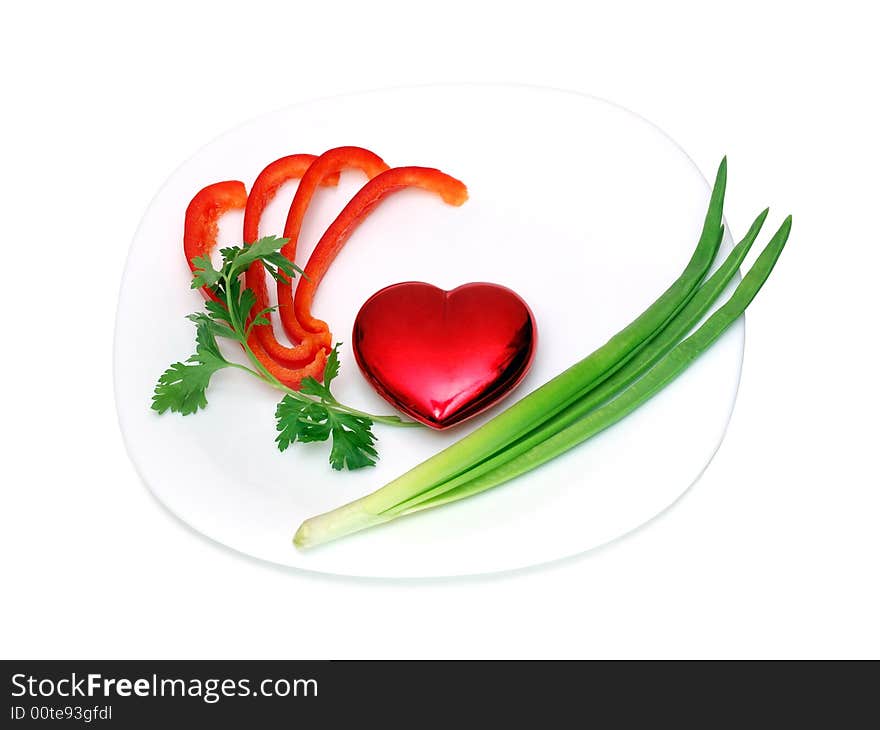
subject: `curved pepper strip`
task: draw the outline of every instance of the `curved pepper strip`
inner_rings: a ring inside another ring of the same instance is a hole
[[[310,154],[297,154],[281,158],[269,164],[257,177],[247,198],[243,227],[243,240],[247,245],[259,239],[259,222],[264,211],[282,185],[289,181],[302,178],[317,157]],[[255,350],[256,340],[270,356],[284,366],[298,367],[312,362],[314,352],[302,353],[295,348],[288,347],[277,341],[272,323],[272,315],[268,313],[270,324],[253,327],[248,344]],[[246,285],[254,292],[256,300],[253,312],[259,312],[269,306],[269,302],[265,268],[262,262],[256,260],[249,268],[246,274]],[[339,175],[330,173],[318,181],[324,186],[333,186],[338,183]]]
[[[210,185],[197,192],[186,209],[184,227],[184,251],[187,263],[194,274],[196,269],[191,260],[197,257],[210,254],[216,244],[219,218],[227,212],[244,208],[247,201],[247,194],[244,184],[239,181],[225,181]],[[220,301],[208,287],[201,287],[205,297],[215,301]]]
[[[239,181],[228,181],[210,185],[199,191],[191,201],[186,210],[184,226],[184,250],[188,265],[193,270],[192,258],[203,255],[210,255],[217,243],[218,221],[221,215],[232,210],[242,209],[246,206],[247,196],[244,184]],[[257,358],[266,370],[281,382],[291,388],[298,389],[302,380],[309,375],[321,380],[326,360],[326,354],[321,350],[307,366],[295,370],[285,367],[274,360],[257,341],[248,341],[249,345]],[[223,303],[208,287],[202,287],[201,291],[206,298]]]
[[[249,340],[248,344],[257,358],[270,374],[286,386],[294,390],[299,390],[303,379],[307,377],[312,377],[322,382],[327,354],[322,350],[318,351],[312,361],[306,365],[296,368],[289,368],[275,361],[258,340],[253,341]]]
[[[317,187],[347,169],[359,169],[371,179],[390,168],[379,156],[361,147],[345,146],[329,150],[316,159],[303,176],[288,213],[283,236],[289,240],[281,250],[282,254],[292,261],[296,260],[298,240],[306,212]],[[293,287],[286,277],[277,283],[279,315],[286,332],[292,340],[300,342],[299,346],[292,348],[288,353],[298,358],[312,358],[318,349],[331,350],[332,344],[329,329],[316,334],[303,328],[296,317],[293,305]]]
[[[326,323],[312,316],[311,308],[316,290],[326,272],[353,232],[375,206],[391,193],[409,187],[417,187],[437,194],[448,204],[458,206],[468,200],[467,188],[462,182],[436,169],[419,167],[399,167],[387,170],[366,183],[344,208],[320,239],[305,268],[305,275],[300,279],[294,299],[294,312],[299,323],[308,332],[317,333],[328,332],[329,339],[329,329]]]

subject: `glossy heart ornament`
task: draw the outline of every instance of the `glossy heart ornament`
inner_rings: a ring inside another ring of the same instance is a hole
[[[511,392],[522,380],[532,363],[537,337],[535,319],[528,305],[513,290],[491,283],[469,283],[449,291],[421,282],[403,282],[384,288],[368,299],[356,317],[352,340],[355,357],[364,375],[380,395],[405,414],[435,429],[449,428],[485,410]]]

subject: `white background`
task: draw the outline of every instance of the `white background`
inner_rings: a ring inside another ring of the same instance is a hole
[[[3,474],[0,544],[4,598],[0,606],[0,653],[4,658],[634,657],[880,657],[877,335],[878,206],[878,23],[867,3],[629,3],[479,3],[279,3],[19,4],[5,10],[0,39],[5,110],[0,118],[0,199],[4,213]],[[709,175],[724,152],[731,160],[727,218],[737,235],[766,203],[773,207],[771,223],[794,213],[793,238],[771,282],[749,310],[741,393],[725,443],[703,477],[678,505],[637,533],[594,553],[543,568],[497,577],[398,583],[318,577],[260,564],[207,542],[170,516],[138,480],[122,446],[112,401],[111,354],[115,301],[129,241],[150,198],[174,168],[205,142],[245,119],[302,100],[353,90],[439,81],[512,81],[568,88],[605,97],[641,113],[670,133]]]

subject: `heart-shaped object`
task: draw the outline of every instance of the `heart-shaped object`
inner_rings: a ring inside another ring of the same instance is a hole
[[[382,397],[407,415],[435,429],[448,428],[480,413],[511,392],[522,380],[532,363],[537,339],[537,331],[534,316],[525,301],[509,288],[489,283],[469,283],[449,291],[421,282],[403,282],[386,287],[369,298],[356,317],[352,339],[355,357],[364,375]]]

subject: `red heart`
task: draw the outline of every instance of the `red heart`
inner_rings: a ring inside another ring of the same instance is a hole
[[[533,360],[537,334],[534,316],[526,303],[510,289],[490,283],[469,283],[447,292],[430,284],[419,282],[403,282],[384,288],[368,299],[356,317],[353,334],[353,348],[357,362],[365,376],[381,396],[412,418],[436,429],[445,429],[476,415],[500,400],[522,381]]]

